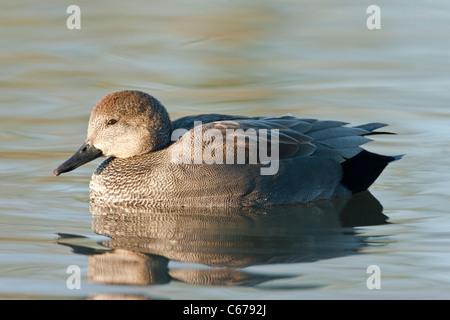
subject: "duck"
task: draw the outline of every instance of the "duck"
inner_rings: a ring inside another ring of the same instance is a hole
[[[377,130],[387,124],[375,122],[353,127],[342,121],[299,118],[292,115],[256,117],[219,114],[203,114],[187,116],[172,121],[165,107],[152,95],[136,90],[123,90],[108,94],[95,105],[90,116],[86,140],[76,152],[53,171],[54,175],[58,176],[100,157],[107,157],[92,174],[89,186],[90,202],[99,205],[120,205],[164,208],[181,207],[257,207],[292,204],[304,204],[362,192],[370,187],[389,163],[400,159],[403,155],[389,156],[378,154],[365,150],[360,146],[372,140],[368,136],[391,133]]]

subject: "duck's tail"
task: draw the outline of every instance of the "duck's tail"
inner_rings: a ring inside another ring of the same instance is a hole
[[[386,156],[370,152],[366,150],[363,150],[355,156],[347,160],[342,163],[343,171],[343,176],[341,182],[343,185],[354,193],[362,192],[368,189],[378,177],[387,165],[391,162],[401,159],[404,155],[390,156]]]

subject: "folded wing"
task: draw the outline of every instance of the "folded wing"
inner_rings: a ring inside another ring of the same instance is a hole
[[[209,163],[265,163],[268,157],[273,158],[284,159],[305,156],[313,156],[328,157],[334,159],[340,163],[357,155],[363,150],[360,146],[372,140],[365,136],[375,134],[374,130],[387,125],[380,123],[372,123],[354,127],[347,127],[347,123],[339,121],[327,121],[299,118],[288,115],[277,117],[248,117],[217,114],[208,114],[184,117],[172,122],[173,133],[172,140],[178,140],[171,146],[178,156],[183,155],[183,163],[198,163],[202,161]]]

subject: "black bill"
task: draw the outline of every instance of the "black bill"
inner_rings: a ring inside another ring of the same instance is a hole
[[[71,157],[59,166],[53,171],[54,175],[58,176],[62,173],[68,172],[73,170],[78,167],[99,157],[102,156],[102,151],[96,148],[92,145],[90,141],[87,141],[81,146],[79,150],[74,153]]]

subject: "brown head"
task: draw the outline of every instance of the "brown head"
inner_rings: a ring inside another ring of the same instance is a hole
[[[54,170],[55,176],[71,170],[100,156],[126,158],[151,152],[165,147],[170,143],[171,135],[171,121],[165,108],[152,96],[139,91],[125,90],[109,94],[99,101],[91,113],[86,141],[73,156]]]

